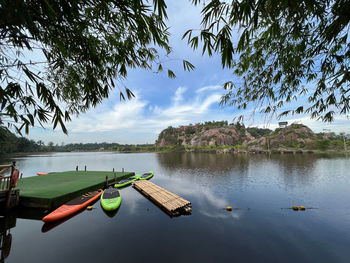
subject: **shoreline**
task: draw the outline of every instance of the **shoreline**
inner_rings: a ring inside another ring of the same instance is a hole
[[[0,155],[1,158],[8,158],[24,156],[33,155],[43,155],[57,153],[68,153],[91,152],[106,152],[131,153],[169,153],[173,152],[192,153],[201,153],[224,154],[261,154],[266,155],[277,154],[281,155],[290,154],[296,154],[300,155],[307,154],[324,155],[322,154],[335,155],[350,155],[350,150],[346,151],[332,150],[323,151],[319,150],[305,149],[274,149],[270,150],[258,149],[247,149],[225,148],[221,148],[223,147],[204,149],[206,148],[189,148],[185,149],[177,148],[176,147],[172,148],[166,147],[165,149],[145,150],[147,149],[133,150],[128,149],[126,150],[93,150],[89,151],[85,150],[71,151],[61,151],[39,152],[24,152],[8,153]]]

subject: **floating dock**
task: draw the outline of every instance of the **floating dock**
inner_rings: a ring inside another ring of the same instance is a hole
[[[145,180],[141,180],[133,182],[133,187],[165,211],[168,215],[173,216],[178,216],[182,214],[189,214],[192,210],[190,202],[171,192],[170,192],[163,188],[149,181]]]
[[[51,209],[55,208],[68,201],[84,193],[102,188],[106,182],[106,176],[108,176],[108,184],[110,184],[117,180],[123,179],[135,175],[135,172],[123,172],[101,171],[69,171],[63,172],[51,173],[44,175],[29,177],[20,179],[16,188],[19,189],[19,201],[21,206]]]

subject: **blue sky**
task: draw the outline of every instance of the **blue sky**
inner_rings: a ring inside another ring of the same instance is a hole
[[[200,8],[192,6],[188,0],[181,1],[168,1],[168,24],[171,33],[170,44],[173,48],[171,59],[168,63],[163,64],[164,68],[168,67],[174,71],[177,77],[173,79],[168,78],[166,71],[156,74],[146,70],[138,69],[129,70],[128,77],[123,83],[135,93],[136,97],[129,101],[120,101],[118,89],[113,91],[110,97],[97,107],[78,117],[74,117],[71,122],[66,124],[70,135],[66,135],[59,129],[53,131],[50,125],[45,128],[33,128],[28,136],[31,139],[57,143],[92,142],[113,142],[133,144],[142,143],[154,143],[161,130],[168,127],[215,120],[226,120],[231,122],[234,117],[243,113],[246,117],[245,124],[249,126],[267,127],[273,129],[277,127],[278,120],[273,117],[256,114],[252,117],[249,111],[240,112],[231,107],[219,107],[219,101],[224,92],[221,86],[227,80],[239,81],[230,71],[222,69],[219,56],[208,57],[207,55],[202,56],[200,49],[195,51],[187,46],[186,40],[181,39],[186,30],[191,28],[200,29]],[[318,133],[326,128],[336,132],[350,132],[349,120],[345,116],[337,117],[335,123],[327,124],[311,119],[307,116],[297,115],[282,119],[291,122],[296,122],[305,124]],[[182,59],[189,60],[197,68],[191,72],[183,71]]]

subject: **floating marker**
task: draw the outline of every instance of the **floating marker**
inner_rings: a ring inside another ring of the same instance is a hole
[[[299,207],[298,206],[294,206],[291,208],[295,211],[298,211],[299,209]]]
[[[94,208],[91,206],[87,206],[87,210],[92,210]]]
[[[299,206],[299,208],[301,211],[305,211],[306,209],[307,208],[303,206]]]
[[[228,211],[232,211],[232,207],[231,206],[227,206],[226,209]]]

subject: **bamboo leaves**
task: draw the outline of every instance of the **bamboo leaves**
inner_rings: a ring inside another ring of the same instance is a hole
[[[129,68],[141,67],[152,71],[157,66],[160,73],[163,69],[159,61],[159,51],[164,50],[168,55],[171,51],[168,41],[169,31],[164,21],[167,17],[165,0],[141,1],[103,1],[99,0],[85,1],[56,1],[46,0],[37,2],[29,1],[6,1],[1,4],[0,11],[0,25],[1,47],[6,47],[0,49],[0,79],[2,80],[0,88],[0,122],[15,126],[19,131],[24,128],[27,133],[30,126],[52,122],[54,128],[61,127],[64,133],[68,132],[63,122],[71,120],[71,114],[78,114],[94,107],[104,99],[108,97],[111,89],[123,87],[122,80],[127,77]],[[31,62],[24,62],[17,58],[26,50],[41,50],[46,60],[40,63],[40,68]],[[120,100],[130,99],[135,96],[129,88],[120,93]],[[193,65],[187,61],[183,61],[184,70],[193,70]],[[169,69],[168,74],[169,78],[175,78],[174,72]],[[14,59],[10,53],[14,49],[18,55]]]
[[[203,52],[211,56],[214,52],[220,54],[223,68],[232,68],[234,73],[239,77],[238,84],[228,80],[223,87],[228,91],[222,98],[221,103],[239,108],[246,108],[248,104],[255,108],[260,108],[263,113],[274,113],[279,109],[298,99],[299,95],[308,96],[308,105],[296,105],[295,109],[283,111],[281,115],[306,113],[312,117],[327,121],[332,121],[335,114],[348,114],[350,110],[350,94],[349,90],[350,80],[350,53],[349,32],[350,20],[345,10],[349,10],[350,5],[349,1],[294,1],[280,0],[276,1],[248,0],[223,2],[216,0],[212,0],[204,3],[202,10],[202,27],[198,34],[194,34],[194,30],[189,30],[184,34],[190,46],[195,50],[200,45],[199,41],[203,42]],[[192,1],[196,6],[203,1]]]

